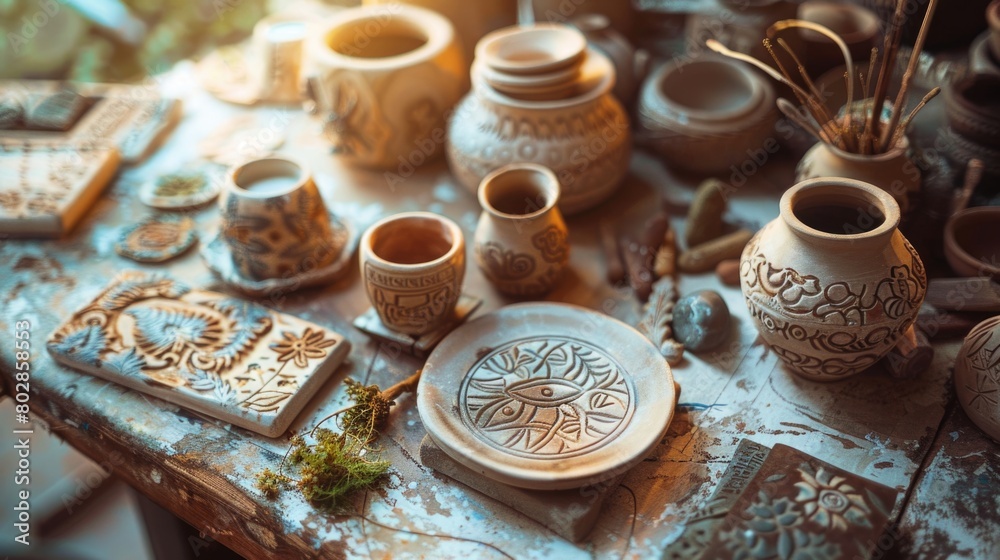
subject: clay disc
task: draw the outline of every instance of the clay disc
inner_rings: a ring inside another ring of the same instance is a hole
[[[656,350],[639,332],[614,319],[580,307],[550,303],[533,303],[508,306],[472,321],[450,333],[427,359],[417,393],[418,412],[431,439],[451,458],[499,482],[523,488],[553,490],[592,485],[619,475],[643,459],[664,436],[675,409],[675,390],[670,368]]]

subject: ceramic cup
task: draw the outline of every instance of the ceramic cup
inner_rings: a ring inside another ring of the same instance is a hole
[[[247,162],[233,167],[228,173],[220,200],[221,216],[221,237],[230,248],[234,264],[243,277],[255,280],[287,277],[331,264],[342,248],[333,246],[330,221],[325,205],[307,167],[301,163],[285,157],[273,156]]]
[[[299,82],[302,72],[302,56],[306,33],[306,24],[302,21],[285,21],[266,18],[254,25],[251,46],[252,64],[248,64],[250,79],[250,86],[256,94],[258,99],[279,103],[295,103],[301,98],[301,86]]]
[[[468,88],[467,67],[451,23],[442,16],[429,10],[400,4],[345,9],[319,27],[309,38],[310,76],[307,81],[307,91],[312,109],[321,116],[324,134],[333,145],[335,153],[350,163],[370,167],[395,170],[417,167],[441,153],[447,113]]]
[[[1000,214],[1000,207],[977,207],[964,210],[951,217],[945,226],[944,237],[944,249],[946,258],[953,271],[960,276],[971,277],[980,277],[987,276],[1000,281]]]
[[[465,246],[463,234],[457,224],[445,217],[430,212],[407,212],[388,217],[374,224],[363,234],[360,244],[360,268],[367,296],[385,326],[394,331],[411,335],[421,335],[434,330],[450,319],[460,296],[465,270]]]
[[[477,193],[483,210],[475,234],[475,256],[478,266],[499,291],[516,296],[531,297],[544,295],[555,286],[569,259],[569,246],[566,226],[557,206],[561,185],[552,170],[538,164],[520,163],[505,166],[489,174],[483,180]]]

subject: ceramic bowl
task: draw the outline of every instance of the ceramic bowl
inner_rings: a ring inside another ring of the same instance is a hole
[[[945,103],[948,123],[955,132],[972,142],[991,148],[1000,148],[1000,75],[988,74],[971,74],[946,90]]]
[[[995,60],[1000,60],[1000,0],[994,0],[987,6],[986,15],[989,26],[989,48]]]
[[[1000,74],[1000,57],[996,56],[991,50],[989,44],[990,36],[990,32],[984,32],[973,41],[970,47],[969,56],[969,70],[976,73],[981,73]]]
[[[483,63],[496,71],[520,75],[546,73],[564,69],[581,64],[587,47],[586,39],[578,30],[563,24],[538,24],[530,27],[515,26],[502,29],[489,34],[482,38],[477,45],[475,54]]]
[[[861,6],[823,1],[808,1],[799,5],[798,18],[825,26],[840,36],[847,45],[853,60],[867,61],[870,55],[870,49],[875,46],[879,31],[879,20],[874,12]],[[829,38],[808,29],[799,29],[799,36],[806,48],[809,71],[819,73],[845,63],[841,50]]]
[[[709,173],[724,170],[745,160],[747,150],[761,147],[774,133],[773,127],[776,121],[775,94],[770,84],[740,63],[714,57],[705,57],[690,61],[675,60],[654,71],[643,86],[639,101],[639,123],[645,128],[650,142],[671,165],[696,172]]]
[[[1000,207],[978,207],[964,210],[955,214],[947,223],[945,227],[944,249],[946,258],[953,271],[958,275],[968,277],[989,276],[1000,281]]]

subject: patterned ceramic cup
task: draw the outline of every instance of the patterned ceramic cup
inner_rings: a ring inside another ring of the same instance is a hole
[[[457,224],[445,217],[427,212],[409,212],[390,216],[371,226],[361,238],[360,267],[367,295],[384,325],[391,330],[412,335],[420,335],[432,331],[453,316],[455,306],[460,296],[465,270],[465,244],[463,235]]]
[[[243,276],[252,279],[286,278],[330,264],[343,248],[333,244],[328,212],[308,169],[302,164],[286,157],[273,156],[254,160],[235,166],[229,171],[220,201],[221,215],[221,236],[230,248],[234,264]]]

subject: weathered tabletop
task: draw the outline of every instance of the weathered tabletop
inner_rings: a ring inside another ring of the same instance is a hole
[[[649,458],[628,474],[609,498],[597,527],[585,542],[574,545],[492,499],[423,467],[415,457],[424,432],[411,395],[401,398],[382,446],[393,467],[387,484],[358,498],[352,515],[334,516],[319,513],[294,492],[285,492],[276,502],[263,499],[253,487],[255,473],[278,464],[291,432],[303,429],[346,403],[341,381],[348,376],[385,387],[419,369],[421,361],[370,341],[350,325],[368,306],[357,271],[328,287],[263,299],[261,303],[329,327],[347,336],[354,346],[348,360],[310,402],[284,438],[270,439],[181,410],[177,407],[54,364],[40,344],[69,313],[92,299],[117,271],[140,266],[117,255],[112,248],[118,228],[150,212],[138,201],[137,188],[145,178],[173,170],[198,157],[198,140],[245,110],[220,103],[194,88],[190,68],[181,66],[161,81],[164,93],[185,99],[185,117],[160,151],[140,166],[125,170],[68,238],[58,241],[0,241],[0,331],[12,334],[17,319],[32,323],[32,411],[73,445],[94,458],[123,457],[115,472],[154,500],[246,557],[438,557],[515,558],[653,557],[678,536],[687,517],[709,495],[742,437],[766,444],[784,443],[899,490],[896,509],[903,548],[935,557],[944,551],[967,557],[989,557],[1000,545],[998,446],[985,439],[958,410],[945,418],[953,400],[950,379],[957,342],[939,343],[933,367],[917,380],[900,382],[876,370],[833,385],[808,382],[788,374],[755,335],[738,289],[720,286],[712,274],[682,277],[680,292],[711,288],[724,295],[735,318],[729,343],[719,351],[688,357],[673,373],[682,387],[681,404],[667,435]],[[354,216],[366,220],[397,211],[425,209],[454,217],[470,238],[478,215],[476,199],[453,182],[443,161],[430,165],[390,189],[382,173],[348,168],[332,157],[314,122],[298,110],[266,107],[253,110],[257,124],[243,133],[242,156],[277,133],[288,135],[279,151],[293,153],[310,163],[326,201],[352,203]],[[622,229],[641,223],[659,204],[661,196],[683,204],[697,178],[673,176],[653,158],[637,150],[626,184],[609,204],[569,220],[572,246],[571,269],[549,300],[577,303],[634,324],[639,309],[628,288],[608,286],[597,241],[598,220],[608,218]],[[732,194],[730,219],[759,227],[777,215],[776,199],[791,182],[793,156],[785,148]],[[168,264],[141,268],[169,273],[191,285],[226,292],[193,251]],[[506,303],[471,265],[464,289],[485,299],[480,315]],[[213,206],[192,212],[204,237],[217,226],[218,211]],[[0,344],[0,361],[6,392],[11,392],[12,344]]]

